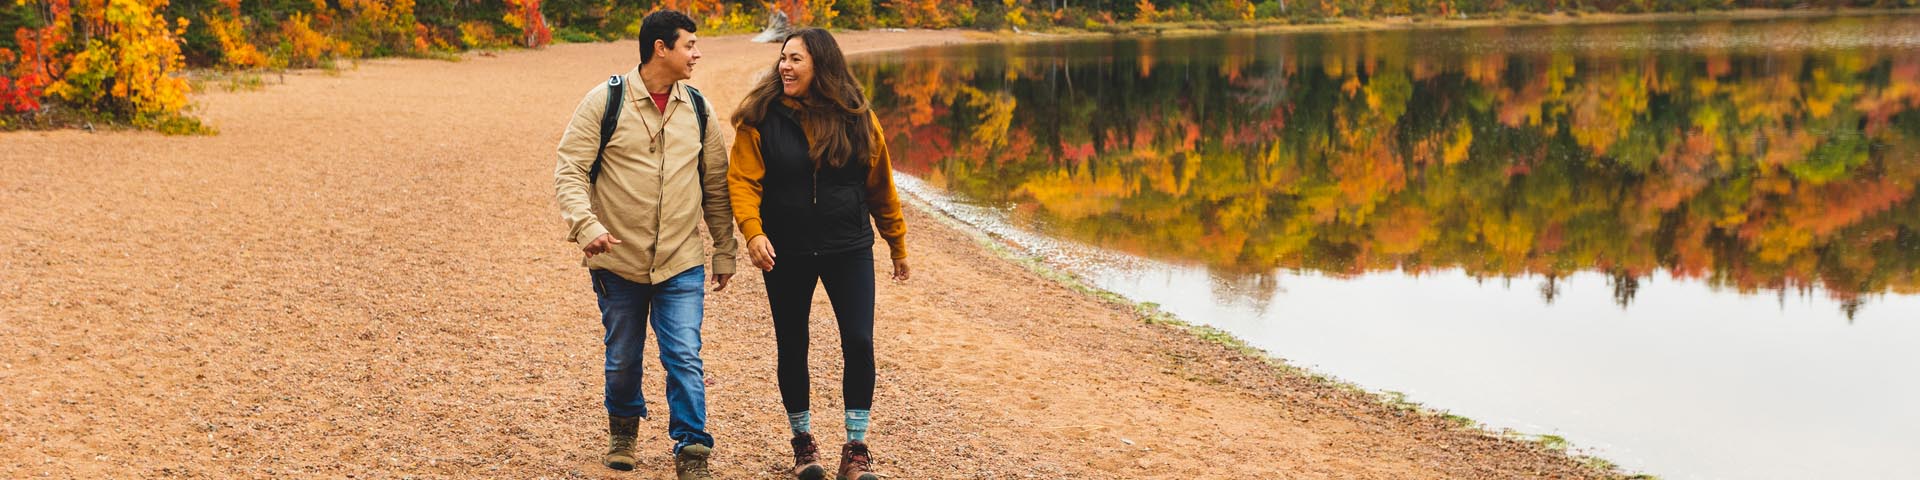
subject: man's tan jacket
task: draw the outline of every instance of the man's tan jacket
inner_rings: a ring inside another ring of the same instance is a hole
[[[585,259],[582,264],[591,269],[605,269],[636,283],[656,284],[705,262],[705,250],[696,226],[704,220],[715,247],[711,274],[734,274],[737,249],[727,182],[729,149],[723,134],[725,124],[710,114],[705,140],[685,84],[675,83],[664,113],[652,101],[635,67],[623,76],[623,99],[618,126],[607,147],[597,182],[589,183],[589,172],[598,149],[600,125],[608,94],[605,81],[589,92],[576,109],[559,145],[555,173],[556,198],[564,221],[569,224],[568,240],[583,247],[606,232],[621,241],[606,253]]]

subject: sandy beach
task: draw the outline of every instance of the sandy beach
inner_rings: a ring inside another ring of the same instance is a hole
[[[220,135],[175,138],[143,132],[17,132],[0,134],[0,416],[0,478],[285,477],[670,478],[664,416],[642,423],[641,468],[628,474],[600,467],[606,424],[601,399],[601,331],[588,278],[552,204],[553,152],[565,120],[588,88],[638,61],[633,41],[467,55],[463,61],[373,60],[339,73],[299,72],[261,90],[197,94],[199,113]],[[1557,451],[1483,433],[1274,368],[1260,359],[1140,318],[1134,311],[1077,292],[995,255],[967,234],[914,209],[908,215],[914,280],[878,284],[877,339],[880,376],[872,436],[878,471],[892,478],[1338,478],[1342,479],[1583,478],[1605,475]],[[781,478],[791,461],[774,372],[774,341],[761,280],[744,262],[732,289],[708,295],[704,356],[710,378],[709,409],[719,478]],[[732,36],[704,39],[694,81],[726,115],[778,49]],[[840,403],[837,339],[825,295],[816,295],[812,359],[817,432],[836,445]],[[850,53],[974,41],[980,34],[910,31],[846,33],[839,40]],[[656,412],[665,412],[659,365],[651,362],[645,391]]]

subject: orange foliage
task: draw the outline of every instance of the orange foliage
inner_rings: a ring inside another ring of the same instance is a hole
[[[899,14],[903,24],[923,28],[945,28],[958,24],[957,13],[971,13],[971,3],[963,3],[959,5],[946,4],[937,0],[886,0],[885,6]]]
[[[654,10],[673,10],[682,12],[696,19],[724,14],[726,6],[721,0],[661,0],[654,5]]]
[[[507,11],[502,19],[504,23],[520,31],[518,44],[523,47],[534,48],[542,47],[551,43],[552,34],[546,23],[545,18],[541,11],[542,0],[505,0]]]
[[[786,13],[793,24],[799,26],[831,27],[838,14],[832,7],[836,0],[775,0],[771,7],[772,8]]]
[[[211,15],[206,20],[209,29],[214,35],[223,55],[223,63],[229,66],[241,68],[256,68],[268,66],[270,62],[267,56],[247,40],[246,24],[244,20],[218,15]]]
[[[1135,21],[1141,23],[1149,23],[1159,21],[1163,15],[1159,11],[1157,7],[1149,0],[1137,0],[1136,7],[1138,13],[1135,18]]]
[[[47,0],[45,5],[54,20],[49,25],[36,29],[20,28],[14,34],[19,52],[0,48],[0,112],[24,112],[41,108],[40,100],[46,88],[62,75],[68,56],[58,53],[57,48],[66,42],[71,30],[71,8],[69,0]]]

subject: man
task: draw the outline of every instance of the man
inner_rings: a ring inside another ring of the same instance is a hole
[[[647,324],[654,329],[665,378],[676,474],[682,480],[711,478],[706,464],[715,442],[705,428],[705,383],[700,353],[705,252],[696,226],[704,220],[715,248],[712,264],[714,292],[724,291],[734,272],[736,246],[726,180],[728,148],[719,129],[701,123],[713,109],[696,92],[683,85],[701,56],[696,47],[696,23],[680,12],[663,10],[644,17],[640,32],[640,66],[591,90],[577,107],[559,145],[555,179],[556,197],[570,229],[568,239],[581,246],[605,327],[605,403],[609,416],[610,445],[602,462],[612,469],[631,470],[635,464],[634,446],[639,420],[648,415],[641,389],[642,360]],[[611,93],[620,94],[615,126],[602,147],[602,126]]]

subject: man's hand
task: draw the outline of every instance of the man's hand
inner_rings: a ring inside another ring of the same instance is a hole
[[[729,284],[731,278],[734,274],[717,274],[713,276],[714,292],[721,292],[725,290]]]
[[[581,248],[588,258],[600,254],[608,252],[613,245],[621,244],[622,242],[609,233],[601,235]]]
[[[775,263],[774,259],[776,255],[770,241],[765,235],[759,235],[750,240],[747,248],[751,263],[764,271],[769,271],[774,268]]]
[[[910,268],[905,258],[892,259],[893,267],[893,272],[891,278],[895,281],[907,281],[910,277]]]

